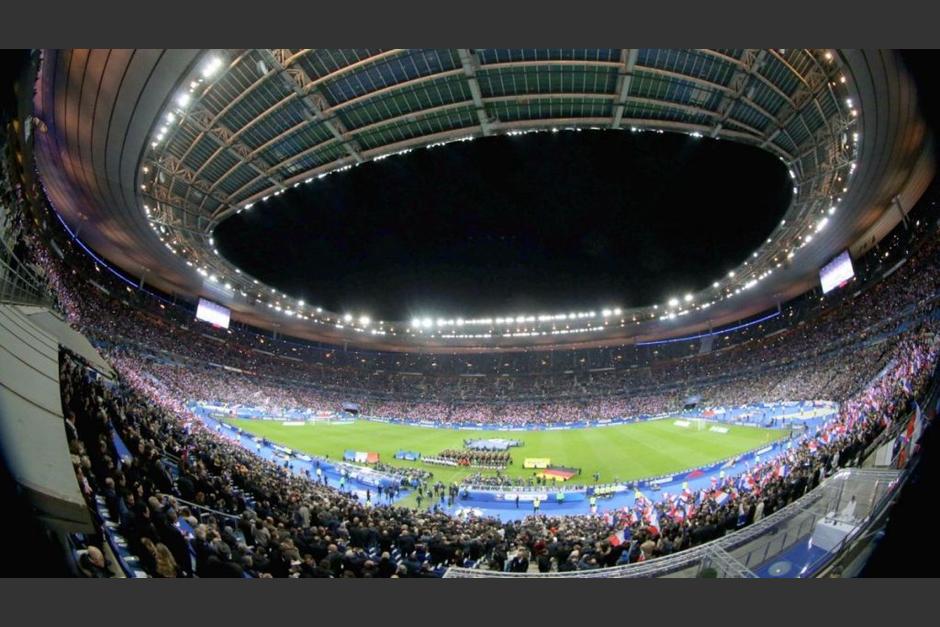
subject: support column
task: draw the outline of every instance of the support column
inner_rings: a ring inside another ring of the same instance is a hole
[[[896,195],[892,200],[892,204],[897,210],[900,215],[906,230],[910,229],[906,213],[900,201],[899,196]]]

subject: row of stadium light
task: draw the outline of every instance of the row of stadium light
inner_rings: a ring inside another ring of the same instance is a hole
[[[505,336],[525,336],[529,334],[559,334],[603,330],[607,326],[592,326],[558,329],[557,322],[596,318],[596,312],[582,312],[573,314],[523,315],[489,318],[435,320],[439,337],[467,338],[472,337],[492,337],[491,333],[460,334],[445,330],[455,327],[497,325],[507,326],[531,323],[552,323],[552,331],[530,331],[526,328]],[[783,262],[774,256],[775,265],[761,271],[744,272],[735,285],[736,271],[729,271],[726,281],[715,281],[712,285],[714,297],[693,304],[694,296],[688,292],[681,301],[676,297],[670,298],[662,308],[667,312],[659,315],[660,320],[674,319],[696,310],[706,309],[721,300],[730,298],[752,288],[772,274],[774,268],[780,268]],[[345,314],[341,318],[305,313],[303,300],[297,300],[295,309],[286,304],[267,302],[267,307],[290,317],[373,334],[397,334],[393,326],[386,331],[383,321],[373,328],[369,316]],[[190,81],[188,90],[178,94],[174,101],[174,108],[165,114],[165,122],[156,132],[152,145],[155,149],[165,138],[174,122],[181,122],[195,91],[220,70],[224,64],[221,57],[212,55],[202,66],[197,77]],[[809,224],[792,245],[784,250],[787,260],[793,259],[797,250],[812,243],[814,234],[824,230],[830,219],[823,214],[815,223]],[[167,241],[168,234],[165,226],[151,219],[151,209],[145,203],[144,207],[152,228],[170,252],[177,255],[186,253],[177,240]],[[408,334],[434,333],[435,323],[428,318],[415,318],[407,330]],[[505,135],[514,136],[540,132],[583,131],[582,127],[553,127],[542,129],[509,130]],[[308,185],[331,174],[350,170],[355,164],[347,164],[332,170],[308,177],[302,182]],[[425,144],[430,149],[456,142],[473,141],[473,135]],[[214,283],[222,283],[221,279],[204,266],[198,268],[199,273]],[[642,319],[656,319],[658,303],[648,317],[634,313],[630,322],[640,324]],[[372,160],[379,161],[392,156],[408,154],[413,149],[407,148],[393,153],[375,156]],[[849,116],[854,120],[859,114],[848,96],[845,101]],[[603,309],[601,315],[605,318],[622,315],[621,308]],[[634,127],[629,131],[664,133],[662,129]],[[282,189],[261,198],[261,203],[280,195],[287,190]],[[853,147],[857,154],[860,135],[856,132],[851,135]],[[237,209],[237,213],[251,209],[255,203],[251,202]],[[823,56],[827,62],[833,62],[833,53],[827,50]],[[853,174],[857,164],[852,160],[846,179]],[[210,236],[209,241],[215,255],[222,258]],[[245,281],[249,278],[237,268],[233,271]],[[266,304],[260,292],[255,300],[258,305]],[[834,203],[825,213],[831,216],[837,210]],[[847,85],[847,78],[841,74],[837,84]],[[244,287],[238,290],[242,296],[251,299]],[[699,131],[687,133],[697,139],[703,136]],[[797,183],[796,175],[791,168],[788,175]],[[195,263],[187,258],[186,264],[195,268]],[[234,289],[231,282],[224,282],[227,289]],[[316,314],[323,314],[322,307],[315,307]],[[795,196],[800,192],[797,184],[793,188]],[[620,318],[621,327],[627,322],[627,318]],[[599,127],[587,127],[587,130],[603,130]],[[848,191],[847,183],[842,189],[843,194]],[[756,250],[751,257],[756,259],[759,255]],[[258,279],[252,279],[253,285],[259,285]],[[147,184],[141,184],[142,190],[147,191]],[[299,181],[292,184],[295,188],[301,185]],[[836,81],[831,81],[830,86],[837,87]],[[742,266],[750,266],[746,259]],[[839,173],[837,182],[843,181]],[[143,173],[150,173],[146,166]]]
[[[598,313],[594,311],[566,313],[559,314],[520,315],[490,318],[479,318],[473,319],[455,318],[447,319],[439,318],[435,320],[429,317],[422,318],[418,317],[411,319],[411,329],[429,329],[435,326],[442,327],[493,325],[506,325],[539,322],[546,322],[587,319],[596,317]],[[620,316],[623,310],[619,308],[603,309],[600,315],[606,318],[616,315]]]
[[[817,220],[807,222],[802,233],[797,235],[791,246],[784,249],[785,260],[790,261],[795,257],[796,251],[812,243],[815,236],[829,225],[830,217],[835,214],[842,197],[838,195],[827,209],[821,209]],[[769,267],[760,272],[755,271],[744,274],[736,285],[725,284],[724,293],[718,300],[730,298],[752,288],[771,275],[775,269],[781,268],[784,262],[779,255],[774,256]],[[853,159],[848,165],[848,172],[836,172],[834,183],[843,184],[840,191],[843,195],[849,191],[848,180],[855,172],[857,164]],[[851,139],[846,135],[845,143],[850,145],[852,151],[855,155],[859,154],[861,135],[856,131],[851,133]],[[859,113],[850,96],[844,100],[851,124],[857,120]],[[836,81],[830,81],[830,86],[834,89],[841,85],[847,90],[847,78],[841,74]],[[663,315],[659,319],[673,319],[688,312],[683,310]],[[822,57],[831,64],[835,58],[831,51],[826,51]],[[788,172],[792,180],[797,181],[796,172],[789,168]],[[696,308],[704,308],[712,305],[715,301],[707,301]],[[717,290],[722,289],[721,281],[715,281],[712,287]],[[735,271],[729,271],[727,279],[736,279]],[[672,307],[678,305],[677,299],[671,299],[669,303]],[[793,186],[794,195],[799,193],[799,186]],[[781,223],[781,228],[787,224],[785,218]],[[759,257],[756,250],[751,257]],[[746,260],[742,265],[746,267],[750,264]],[[767,244],[771,243],[772,239],[768,237]]]
[[[178,94],[174,100],[175,107],[164,115],[164,123],[157,129],[151,142],[151,147],[155,148],[163,141],[170,130],[170,125],[181,122],[186,110],[191,102],[195,91],[208,80],[217,74],[222,69],[224,62],[220,56],[212,55],[207,60],[200,68],[198,76],[193,78],[189,83],[188,89]]]
[[[383,335],[388,332],[382,328],[370,328],[371,320],[367,315],[355,316],[346,314],[341,318],[332,319],[328,316],[317,316],[323,313],[322,307],[310,308],[310,312],[304,308],[304,300],[297,300],[292,306],[286,294],[281,294],[285,304],[278,300],[276,292],[272,287],[271,293],[275,295],[275,300],[261,300],[266,297],[259,292],[254,300],[256,305],[264,305],[286,317],[306,320],[322,324],[330,324],[338,328],[349,328],[374,335]],[[171,125],[182,123],[197,89],[206,86],[208,81],[219,73],[225,63],[220,56],[211,55],[200,68],[197,75],[189,81],[188,87],[173,98],[170,110],[166,112],[151,141],[151,148],[155,149],[164,141],[171,130]],[[199,262],[192,250],[193,258],[184,259],[187,266],[195,268],[196,272],[211,283],[222,285],[230,291],[238,290],[242,297],[252,300],[245,286],[236,288],[231,281],[225,281],[217,271]],[[145,203],[144,210],[151,227],[170,252],[176,255],[185,254],[187,249],[174,247],[167,239],[168,235],[166,226],[153,219],[150,205]],[[242,281],[234,280],[240,283],[250,279],[256,287],[260,281],[249,277],[237,268],[232,268]],[[208,240],[213,253],[221,259],[221,255],[214,243],[214,239],[211,235]],[[145,165],[143,175],[153,175],[155,181],[158,174]],[[269,197],[282,195],[283,189],[262,198],[266,202]],[[340,172],[350,169],[348,165],[329,172]],[[148,191],[148,183],[141,183],[141,191]],[[252,207],[253,203],[240,208],[237,213]],[[323,179],[328,173],[322,173],[317,178]],[[311,183],[315,178],[310,177],[304,182]],[[179,245],[178,239],[171,243]]]

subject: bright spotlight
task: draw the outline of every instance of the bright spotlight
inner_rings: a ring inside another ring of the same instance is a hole
[[[215,74],[222,66],[222,60],[218,57],[212,57],[202,69],[201,73],[204,78],[208,78]]]

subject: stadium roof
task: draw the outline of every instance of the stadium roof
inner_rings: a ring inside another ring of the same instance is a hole
[[[99,50],[44,50],[34,103],[38,126],[35,151],[42,181],[55,208],[89,245],[125,271],[165,291],[225,302],[238,320],[300,337],[382,348],[482,349],[545,344],[579,345],[657,339],[716,327],[769,308],[813,286],[820,266],[847,247],[857,256],[882,238],[921,195],[934,174],[932,140],[919,111],[913,83],[895,52],[847,50],[473,49]],[[748,261],[711,288],[652,307],[602,311],[531,312],[500,318],[376,322],[318,309],[316,303],[300,303],[247,275],[214,251],[213,230],[224,219],[297,185],[316,184],[319,177],[407,150],[429,148],[495,134],[534,132],[569,132],[593,128],[624,132],[675,132],[726,139],[761,147],[782,159],[793,177],[794,197],[784,219]]]

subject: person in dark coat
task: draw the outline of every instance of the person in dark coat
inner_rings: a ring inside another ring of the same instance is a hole
[[[241,565],[232,561],[231,549],[225,543],[220,540],[216,540],[211,544],[212,552],[206,561],[205,574],[206,577],[215,578],[244,578],[244,571]]]

